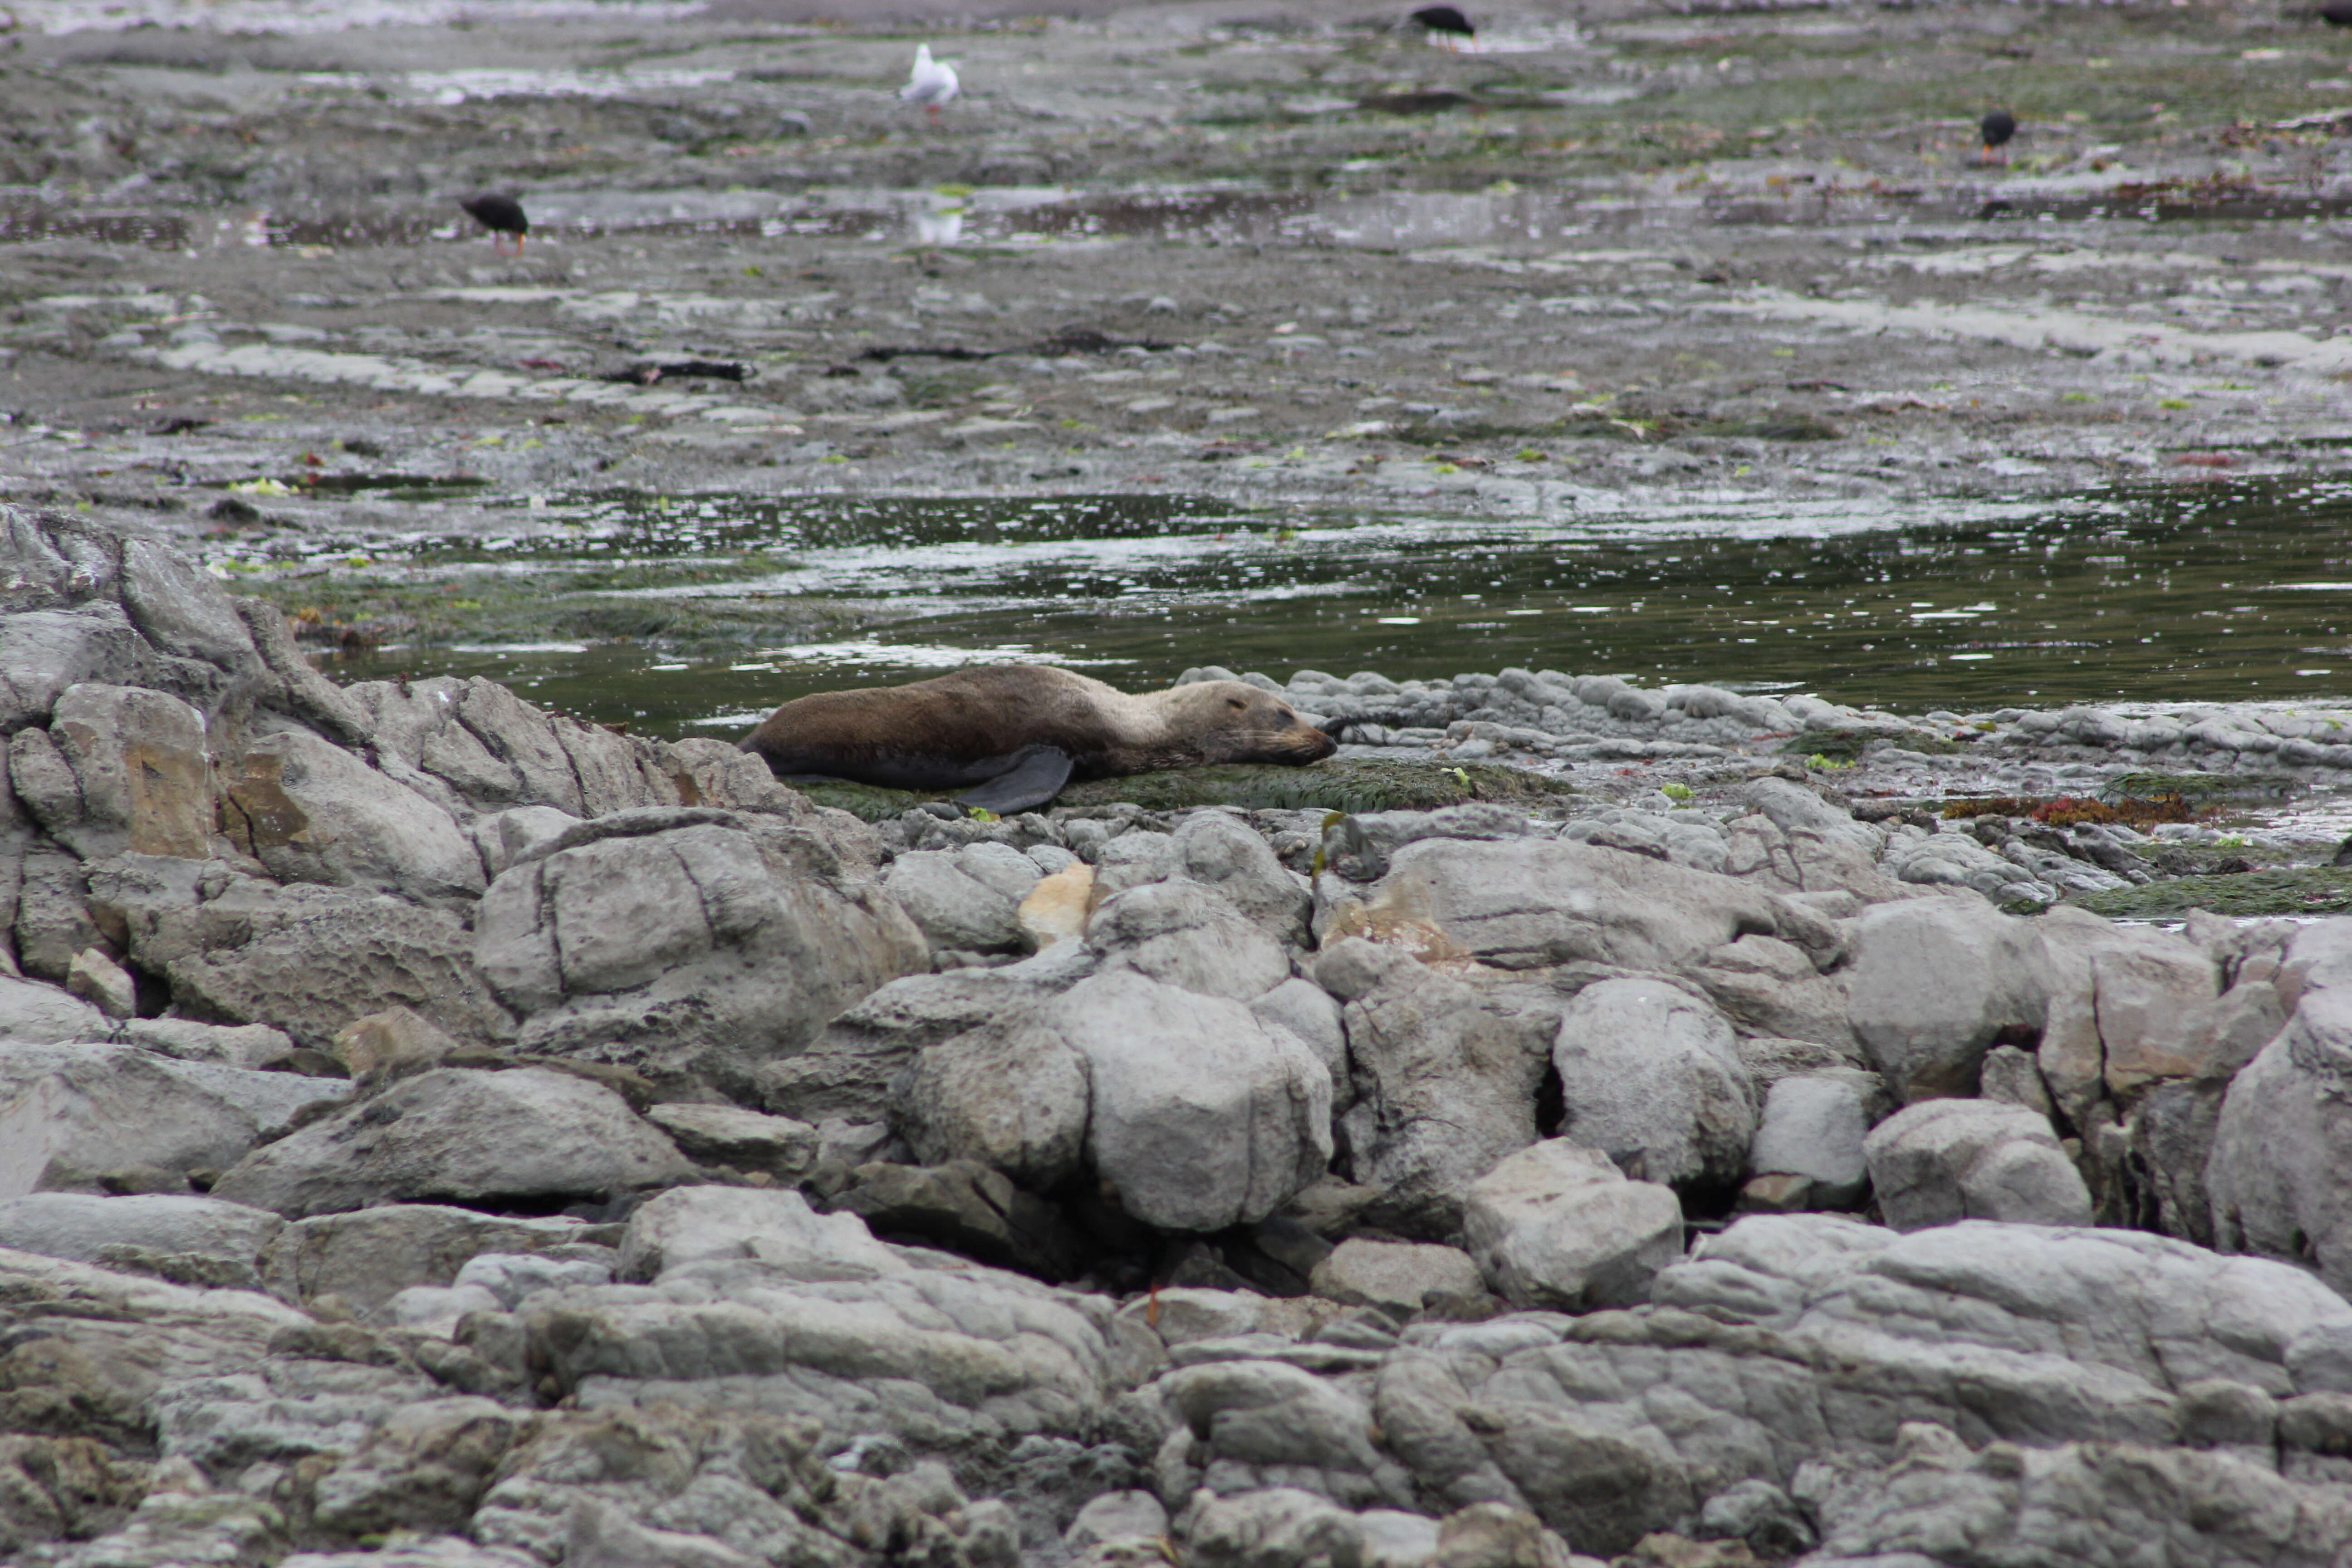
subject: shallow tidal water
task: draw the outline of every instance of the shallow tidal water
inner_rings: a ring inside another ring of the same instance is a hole
[[[793,499],[613,492],[513,503],[510,532],[488,500],[465,531],[354,542],[312,530],[298,552],[258,551],[230,565],[289,609],[317,608],[329,622],[392,608],[414,628],[332,661],[340,679],[486,673],[583,717],[666,735],[732,732],[777,702],[815,689],[916,679],[971,661],[1062,662],[1128,689],[1150,689],[1204,662],[1285,677],[1299,668],[1424,679],[1514,666],[1819,695],[1913,711],[2078,701],[2337,700],[2352,690],[2352,483],[2257,479],[2089,495],[2063,503],[1946,501],[1890,513],[1881,502],[1707,504],[1585,521],[1433,519],[1396,512],[1239,509],[1157,497]]]

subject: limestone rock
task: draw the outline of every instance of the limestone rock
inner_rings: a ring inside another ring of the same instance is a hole
[[[473,898],[485,888],[481,858],[443,807],[365,763],[361,758],[298,724],[278,722],[256,728],[222,784],[222,820],[228,838],[281,881],[357,887],[404,893],[426,900]]]
[[[832,1117],[856,1122],[880,1122],[890,1113],[892,1084],[924,1047],[982,1026],[1008,1027],[1037,1013],[1054,995],[1024,964],[1002,969],[971,968],[911,975],[892,981],[841,1011],[803,1049],[772,1056],[756,1068],[761,1101],[771,1111],[814,1121]]]
[[[646,1118],[669,1136],[682,1152],[697,1161],[745,1172],[762,1171],[786,1182],[798,1178],[816,1162],[820,1143],[816,1128],[793,1119],[772,1116],[728,1105],[672,1103],[652,1106]]]
[[[2046,1119],[2021,1107],[1987,1100],[1937,1100],[1912,1105],[1879,1124],[1864,1142],[1864,1152],[1881,1210],[1894,1229],[1910,1231],[1972,1217],[2049,1226],[2088,1226],[2092,1219],[2090,1196],[2080,1174],[2060,1148]]]
[[[1567,1111],[1561,1133],[1580,1144],[1605,1151],[1624,1166],[1638,1158],[1644,1179],[1676,1186],[1735,1185],[1743,1172],[1756,1122],[1751,1092],[1728,1021],[1708,1005],[1660,980],[1608,980],[1581,990],[1566,1008],[1553,1052]]]
[[[473,963],[474,936],[456,914],[357,889],[305,886],[282,888],[244,878],[229,878],[184,901],[165,902],[131,919],[131,956],[142,967],[167,977],[176,1003],[218,1021],[270,1026],[286,1031],[300,1046],[325,1050],[339,1031],[356,1019],[397,1005],[410,1008],[463,1044],[485,1044],[512,1037],[514,1019],[498,1002]]]
[[[1353,1099],[1342,1004],[1310,980],[1294,977],[1249,1000],[1250,1010],[1265,1023],[1287,1029],[1324,1062],[1332,1078],[1335,1111],[1343,1111]]]
[[[1169,985],[1202,994],[1247,1002],[1290,978],[1288,957],[1278,942],[1215,892],[1190,881],[1163,881],[1137,886],[1107,898],[1089,919],[1086,942],[1106,970],[1127,970]]]
[[[1534,1145],[1505,1160],[1469,1189],[1464,1221],[1468,1246],[1491,1289],[1517,1305],[1557,1307],[1570,1310],[1625,1305],[1646,1299],[1652,1277],[1682,1255],[1682,1212],[1671,1189],[1654,1183],[1629,1181],[1605,1153],[1555,1139]]]
[[[190,1285],[258,1289],[257,1258],[285,1224],[278,1215],[233,1204],[193,1196],[154,1195],[108,1196],[50,1192],[0,1202],[0,1247],[155,1275]]]
[[[890,897],[904,910],[936,951],[998,952],[1014,950],[1024,944],[1017,912],[1021,900],[967,873],[958,863],[958,855],[943,851],[914,851],[900,855],[891,865],[884,884]]]
[[[196,859],[211,854],[212,781],[203,713],[163,691],[83,682],[59,692],[47,730],[20,730],[8,748],[11,781],[43,828],[85,860],[133,852]]]
[[[1769,1092],[1749,1152],[1748,1168],[1758,1174],[1783,1173],[1804,1176],[1811,1183],[1816,1200],[1823,1206],[1841,1207],[1857,1204],[1867,1187],[1869,1175],[1864,1151],[1870,1126],[1864,1097],[1856,1086],[1839,1075],[1795,1075],[1777,1081]]]
[[[2339,1290],[2352,1290],[2352,1211],[2340,1179],[2352,1147],[2352,985],[2328,983],[2305,990],[2285,1026],[2230,1084],[2220,1114],[2206,1173],[2215,1245],[2226,1251],[2246,1251],[2305,1261]]]
[[[1382,1193],[1370,1214],[1375,1222],[1407,1235],[1440,1240],[1458,1232],[1466,1189],[1505,1157],[1536,1141],[1535,1102],[1553,1031],[1525,1026],[1486,1010],[1469,986],[1414,961],[1390,945],[1347,939],[1324,951],[1315,971],[1324,987],[1344,999],[1354,1103],[1342,1120],[1354,1181]]]
[[[1459,1248],[1431,1244],[1380,1241],[1349,1237],[1315,1266],[1309,1284],[1314,1295],[1344,1302],[1377,1306],[1406,1317],[1420,1311],[1424,1299],[1432,1290],[1456,1297],[1482,1294],[1486,1284],[1477,1263]]]
[[[1116,1187],[1126,1213],[1160,1228],[1206,1232],[1262,1219],[1324,1173],[1332,1153],[1329,1078],[1325,1067],[1286,1030],[1268,1028],[1237,1002],[1179,989],[1129,973],[1110,973],[1079,982],[1047,1010],[1050,1025],[1086,1061],[1092,1089],[1087,1149],[1095,1171]]]
[[[891,978],[928,966],[921,936],[897,906],[814,835],[766,818],[703,813],[648,812],[581,826],[600,834],[505,871],[483,897],[477,918],[477,953],[483,975],[524,1021],[520,1044],[530,1052],[628,1065],[679,1098],[758,1097],[759,1064],[809,1041],[826,1019]]]
[[[2026,1037],[2040,1033],[2051,985],[2037,927],[1973,900],[1937,898],[1873,905],[1862,914],[1853,941],[1852,1015],[1854,1032],[1895,1095],[1905,1102],[1975,1092],[1982,1056],[2007,1030]]]
[[[389,1202],[516,1201],[602,1197],[685,1177],[692,1169],[666,1137],[631,1114],[625,1102],[610,1089],[565,1074],[537,1068],[488,1072],[438,1068],[399,1081],[362,1106],[308,1126],[246,1158],[218,1181],[215,1194],[297,1218]]]
[[[0,1045],[0,1199],[45,1191],[96,1192],[129,1180],[136,1190],[163,1176],[175,1185],[192,1173],[218,1172],[235,1164],[263,1138],[279,1133],[310,1107],[346,1097],[351,1086],[342,1082],[184,1062],[130,1047],[86,1045]]]
[[[1086,1144],[1091,1094],[1087,1058],[1055,1029],[1018,1017],[993,1021],[924,1047],[895,1087],[892,1121],[926,1164],[971,1159],[1036,1192],[1049,1189],[1077,1168]]]
[[[1367,893],[1340,896],[1318,912],[1316,928],[1326,944],[1355,933],[1409,942],[1433,955],[1465,955],[1502,969],[1531,968],[1582,961],[1649,970],[1675,970],[1749,931],[1783,936],[1825,964],[1834,956],[1835,934],[1818,918],[1749,883],[1614,850],[1554,841],[1522,843],[1430,838],[1408,844],[1395,853],[1389,873]]]
[[[1173,851],[1185,877],[1212,889],[1280,945],[1297,946],[1307,941],[1313,898],[1299,878],[1283,867],[1265,839],[1235,816],[1221,810],[1203,810],[1187,816],[1172,836]]]
[[[0,1042],[28,1044],[56,1044],[106,1039],[112,1026],[101,1010],[61,987],[17,978],[0,976]]]
[[[610,1244],[619,1239],[618,1226],[599,1226],[571,1217],[523,1218],[493,1215],[443,1205],[389,1204],[355,1211],[314,1216],[288,1223],[268,1245],[261,1262],[265,1288],[283,1301],[306,1308],[331,1296],[365,1320],[394,1296],[409,1288],[449,1286],[471,1259],[484,1254],[547,1253],[557,1257],[611,1256]]]

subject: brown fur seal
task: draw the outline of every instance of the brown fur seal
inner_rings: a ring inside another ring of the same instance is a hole
[[[1277,695],[1238,681],[1205,681],[1134,696],[1056,667],[982,666],[909,685],[814,694],[782,704],[740,742],[783,777],[829,776],[888,788],[920,790],[974,786],[957,798],[964,805],[1003,813],[1031,809],[1049,802],[1069,781],[1223,763],[1308,763],[1331,754],[1337,745]]]

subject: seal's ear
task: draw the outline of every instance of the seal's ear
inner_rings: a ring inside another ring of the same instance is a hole
[[[1050,802],[1067,783],[1076,765],[1069,754],[1055,746],[1035,746],[1018,752],[1006,771],[956,798],[957,804],[1005,815],[1030,810]]]

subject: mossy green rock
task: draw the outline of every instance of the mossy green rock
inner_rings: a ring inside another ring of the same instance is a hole
[[[1433,763],[1341,757],[1299,767],[1257,764],[1228,764],[1088,781],[1068,786],[1053,804],[1068,808],[1129,803],[1157,813],[1213,805],[1279,809],[1334,810],[1353,813],[1397,809],[1433,809],[1480,800],[1534,807],[1575,792],[1570,781],[1503,765],[1473,764],[1458,769]],[[799,785],[816,803],[850,811],[869,822],[891,818],[927,801],[949,799],[953,792],[900,792],[851,784]]]
[[[2333,867],[2180,878],[2085,896],[2074,902],[2089,911],[2112,918],[2159,920],[2181,918],[2193,910],[2242,917],[2352,913],[2352,868]]]
[[[2287,773],[2132,773],[2109,782],[2097,792],[2097,798],[2113,805],[2126,799],[2157,800],[2176,795],[2193,806],[2223,802],[2290,798],[2308,787],[2301,781]]]

